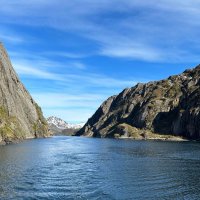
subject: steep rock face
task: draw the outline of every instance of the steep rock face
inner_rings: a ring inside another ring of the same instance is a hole
[[[76,135],[80,136],[81,135],[97,137],[114,137],[120,124],[126,124],[137,129],[139,131],[143,130],[161,134],[168,134],[182,136],[191,139],[200,139],[200,65],[195,68],[186,71],[179,75],[169,77],[168,79],[144,84],[138,84],[134,87],[126,89],[116,96],[111,97],[103,103],[93,116],[88,121],[86,124]],[[120,133],[122,136],[124,133]]]
[[[5,49],[0,42],[0,142],[3,143],[5,142],[8,143],[12,141],[24,139],[29,138],[39,137],[43,137],[48,136],[48,127],[45,119],[39,106],[35,102],[32,98],[19,79],[11,64],[9,57]]]

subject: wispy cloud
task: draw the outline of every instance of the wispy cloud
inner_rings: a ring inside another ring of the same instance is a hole
[[[56,0],[44,1],[32,1],[17,0],[10,2],[4,2],[4,6],[0,8],[2,22],[18,23],[35,26],[45,26],[50,27],[80,35],[90,39],[96,41],[99,46],[99,52],[95,52],[105,56],[109,56],[123,58],[152,61],[156,62],[168,61],[170,56],[172,61],[176,62],[177,56],[185,60],[190,60],[197,56],[188,49],[183,55],[181,50],[187,45],[190,49],[192,45],[198,46],[195,42],[199,44],[198,40],[199,32],[199,11],[200,5],[199,1],[189,0],[182,1],[178,0],[174,1],[170,0],[158,1],[154,0],[148,1],[129,0],[125,1],[121,0],[112,0],[108,1],[104,0],[100,2],[91,0],[80,0],[68,1],[60,0],[58,5]],[[66,52],[66,56],[75,58],[77,56]],[[52,15],[52,12],[60,14],[58,15]],[[191,41],[191,38],[195,38],[195,41]],[[49,10],[49,12],[44,12],[44,10]],[[171,51],[170,55],[167,53]]]
[[[79,87],[83,86],[86,87],[106,87],[110,88],[115,87],[129,87],[134,85],[138,82],[140,81],[144,82],[145,80],[134,79],[132,80],[117,79],[103,75],[92,73],[86,71],[82,71],[82,72],[78,74],[76,73],[72,73],[71,70],[66,70],[65,68],[65,73],[62,73],[63,65],[62,67],[59,71],[59,73],[57,72],[52,72],[51,70],[52,68],[42,62],[43,63],[36,62],[35,64],[32,62],[27,61],[14,60],[13,65],[18,74],[23,77],[23,76],[34,79],[43,79],[59,81],[61,85],[62,84],[70,84],[71,88],[72,88],[78,83],[82,83]],[[77,62],[78,63],[73,63],[69,66],[74,66],[81,70],[85,69],[85,65],[81,63]],[[50,60],[49,63],[51,63]]]
[[[81,94],[68,94],[56,92],[52,93],[42,92],[44,93],[33,93],[33,95],[38,102],[40,102],[41,106],[45,108],[53,107],[56,108],[75,108],[73,107],[90,108],[95,109],[96,107],[100,105],[101,102],[105,100],[109,96],[102,94],[83,93]],[[56,102],[55,100],[56,98]]]
[[[21,63],[17,63],[19,64],[14,64],[14,67],[17,72],[21,75],[24,76],[28,76],[29,78],[33,78],[46,79],[50,80],[63,81],[63,79],[60,75],[53,73],[51,73],[47,71],[38,69],[29,65],[30,64]]]
[[[126,42],[121,41],[121,44],[109,45],[105,45],[101,52],[99,53],[106,56],[114,57],[125,58],[148,61],[158,61],[162,60],[162,56],[159,50],[154,49],[147,46],[137,45],[136,44],[130,45],[131,44]]]
[[[95,111],[106,98],[108,98],[108,95],[102,94],[93,94],[89,93],[77,94],[69,94],[54,92],[56,93],[48,93],[42,92],[44,93],[34,93],[32,94],[34,98],[37,102],[39,102],[43,109],[44,113],[46,117],[53,115],[60,117],[68,121],[69,122],[86,122],[87,119],[92,116],[92,115]]]
[[[16,44],[20,44],[20,43],[24,42],[24,38],[16,33],[16,32],[8,28],[2,28],[1,26],[0,37],[0,42]]]
[[[80,69],[86,69],[86,65],[80,62],[76,61],[75,62],[71,62],[69,65],[72,67],[74,67]]]
[[[33,78],[52,80],[60,81],[64,81],[63,77],[59,74],[58,73],[54,73],[50,72],[49,67],[51,70],[51,65],[56,66],[58,66],[53,62],[49,61],[45,60],[47,61],[42,60],[41,62],[36,61],[34,64],[34,62],[30,60],[13,60],[13,65],[15,69],[19,75],[28,77],[33,79]]]
[[[82,53],[66,52],[59,51],[61,52],[55,51],[51,51],[47,52],[42,52],[41,54],[45,55],[46,56],[56,56],[63,57],[67,58],[76,59],[84,58],[90,56],[90,54]]]
[[[0,41],[3,42],[7,42],[5,41],[15,43],[20,43],[24,41],[22,38],[15,36],[12,34],[13,35],[3,34],[1,32],[0,37]]]

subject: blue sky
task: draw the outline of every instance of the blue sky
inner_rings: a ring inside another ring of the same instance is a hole
[[[126,87],[131,87],[138,82],[145,82],[165,78],[170,75],[179,73],[186,69],[198,65],[200,58],[200,1],[194,0],[115,0],[75,0],[71,1],[65,0],[0,0],[0,39],[4,44],[8,51],[14,67],[25,85],[32,95],[42,108],[45,116],[55,115],[69,122],[84,122],[89,118],[105,99],[112,95],[116,94]]]

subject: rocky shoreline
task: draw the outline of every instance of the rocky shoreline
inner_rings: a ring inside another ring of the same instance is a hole
[[[36,140],[34,139],[45,138],[51,138],[52,137],[52,133],[51,135],[40,137],[36,138],[38,137],[29,137],[22,139],[7,140],[1,140],[0,138],[0,146],[2,146],[12,144],[17,144],[27,140],[34,140],[32,139]]]
[[[173,136],[169,137],[162,137],[158,138],[160,137],[148,138],[140,138],[128,137],[124,137],[114,138],[117,139],[125,139],[130,140],[128,139],[133,140],[140,140],[155,141],[169,141],[178,142],[195,141],[193,140],[189,140],[185,138]]]

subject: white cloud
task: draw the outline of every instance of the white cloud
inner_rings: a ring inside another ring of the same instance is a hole
[[[135,79],[131,80],[128,80],[122,77],[118,78],[109,77],[103,74],[97,74],[82,70],[87,68],[85,64],[77,61],[70,62],[65,64],[66,63],[58,63],[50,60],[40,59],[40,60],[36,58],[28,60],[22,59],[23,60],[13,59],[13,65],[17,73],[22,77],[26,77],[34,79],[42,79],[58,81],[63,87],[67,86],[72,88],[76,87],[78,83],[82,83],[78,87],[82,88],[83,87],[93,87],[116,88],[121,88],[130,87],[134,85],[138,82],[147,82],[144,80]],[[78,71],[80,72],[70,70],[75,68],[82,71]]]
[[[44,1],[33,1],[15,0],[10,2],[2,0],[4,6],[0,7],[1,17],[2,22],[17,23],[34,26],[46,26],[64,31],[71,32],[96,41],[99,46],[99,53],[108,56],[123,58],[135,59],[151,61],[168,61],[170,56],[171,62],[176,62],[177,55],[188,62],[198,55],[190,52],[191,47],[195,46],[199,49],[199,36],[200,2],[193,0],[166,0],[160,1],[154,0],[150,1],[128,0],[103,0],[99,1],[95,0],[80,0],[68,1],[60,0],[59,2],[54,0]],[[182,50],[186,45],[189,49],[183,54],[181,54]],[[77,56],[69,52],[66,56],[71,57]],[[118,17],[112,17],[113,14]],[[47,10],[49,12],[43,12]]]
[[[17,62],[19,63],[12,62],[15,64],[13,65],[18,74],[22,75],[23,76],[27,76],[31,78],[35,78],[44,79],[60,81],[64,81],[63,77],[58,74],[49,72],[45,70],[39,69],[37,67],[33,66],[29,63],[23,63]]]
[[[77,59],[84,58],[90,56],[90,54],[83,53],[79,53],[65,52],[65,51],[63,52],[59,51],[61,52],[57,51],[49,51],[47,52],[42,52],[43,55],[48,56],[56,56],[69,58],[73,59]]]
[[[78,94],[69,94],[54,92],[53,94],[52,92],[50,93],[42,92],[44,93],[32,93],[33,97],[37,100],[36,101],[40,102],[40,105],[45,108],[49,108],[53,107],[60,108],[66,107],[64,108],[80,107],[89,109],[90,108],[95,108],[103,101],[107,98],[109,97],[103,94],[90,94],[86,93]]]
[[[86,65],[80,62],[73,62],[72,61],[71,66],[79,69],[86,69]],[[69,63],[69,65],[70,65],[70,64]]]
[[[78,94],[74,95],[75,94],[55,93],[47,93],[43,92],[45,93],[32,93],[33,96],[37,103],[38,102],[39,102],[43,109],[44,115],[47,117],[52,115],[60,117],[65,120],[67,121],[76,122],[86,122],[88,118],[92,116],[96,109],[100,106],[102,102],[108,98],[108,96],[103,94],[90,94],[86,93],[82,94]]]
[[[89,83],[97,86],[106,87],[114,87],[118,88],[120,87],[124,88],[126,87],[130,87],[134,85],[138,82],[142,82],[144,81],[129,80],[125,80],[121,78],[117,79],[110,77],[94,74],[88,74],[88,76],[83,77],[84,80]]]
[[[138,45],[132,46],[131,46],[129,42],[129,45],[125,44],[124,46],[124,44],[113,46],[115,45],[108,45],[103,48],[101,52],[102,55],[104,55],[112,57],[126,58],[139,60],[152,61],[158,61],[162,60],[162,56],[159,51],[160,50],[151,49],[151,48]]]
[[[8,43],[18,45],[25,42],[25,38],[19,34],[15,31],[7,27],[6,28],[1,26],[0,33],[0,42],[4,43]]]
[[[25,41],[20,37],[16,36],[13,35],[15,34],[9,35],[7,33],[5,34],[1,33],[0,36],[0,42],[5,42],[16,43],[20,43]]]

